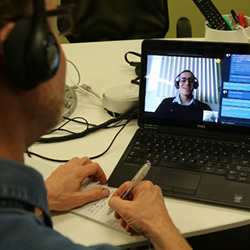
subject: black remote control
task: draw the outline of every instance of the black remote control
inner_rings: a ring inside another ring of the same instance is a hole
[[[204,16],[208,22],[209,26],[210,27],[214,29],[221,30],[231,30],[230,26],[228,25],[220,13],[211,0],[193,0],[193,1],[199,9]]]

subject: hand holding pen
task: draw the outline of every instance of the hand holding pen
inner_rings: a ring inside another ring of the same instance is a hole
[[[109,205],[115,210],[115,218],[119,220],[122,228],[127,232],[134,234],[144,235],[153,245],[155,249],[175,249],[190,250],[192,249],[185,240],[176,227],[169,216],[165,203],[161,188],[150,181],[139,181],[139,176],[144,176],[140,174],[141,169],[138,174],[134,179],[138,180],[137,185],[133,184],[134,186],[129,193],[128,191],[131,187],[127,183],[123,183],[113,195],[109,201]],[[126,197],[126,193],[131,196],[129,200],[122,200],[120,196]],[[149,164],[147,168],[151,168]]]
[[[131,181],[130,185],[127,188],[120,196],[121,199],[126,199],[131,190],[137,185],[145,178],[151,167],[151,164],[148,160],[140,169],[136,174]],[[108,214],[112,213],[113,210],[110,207],[110,211],[109,209]]]

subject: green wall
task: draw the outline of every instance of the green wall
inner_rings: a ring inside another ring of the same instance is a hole
[[[192,27],[193,37],[204,37],[204,25],[205,19],[201,13],[192,0],[168,0],[169,9],[170,23],[169,33],[168,31],[167,37],[176,37],[176,26],[177,20],[181,17],[188,17],[191,22]],[[235,9],[236,13],[243,12],[245,15],[250,16],[250,0],[212,0],[214,4],[217,8],[222,14],[230,14],[231,9]]]
[[[177,20],[181,17],[186,17],[190,20],[192,27],[192,31],[193,37],[204,37],[204,26],[205,19],[201,13],[192,0],[168,0],[169,11],[170,25],[169,30],[166,37],[176,37],[176,26]],[[212,0],[215,5],[219,11],[223,14],[230,14],[231,9],[235,9],[236,13],[243,12],[245,15],[250,16],[250,0]],[[66,42],[66,39],[61,39],[61,42]],[[60,0],[57,0],[58,4],[60,3]]]

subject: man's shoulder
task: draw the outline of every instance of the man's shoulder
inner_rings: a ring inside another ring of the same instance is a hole
[[[172,103],[175,97],[169,97],[164,99],[163,99],[162,103]]]
[[[165,114],[168,110],[173,102],[174,97],[171,97],[163,99],[157,108],[155,112],[157,112],[159,114],[164,114],[165,116]]]
[[[196,105],[203,108],[203,109],[207,110],[211,110],[211,109],[209,105],[198,100],[195,100]]]
[[[27,176],[31,179],[36,179],[34,180],[38,182],[36,184],[40,183],[42,181],[43,183],[43,179],[42,176],[38,171],[31,167],[24,164],[25,163],[20,162],[10,159],[4,158],[0,158],[0,168],[3,173],[7,175],[1,175],[0,178],[5,178],[7,177],[14,180],[18,180],[21,178],[27,178]],[[11,173],[12,175],[8,174]]]

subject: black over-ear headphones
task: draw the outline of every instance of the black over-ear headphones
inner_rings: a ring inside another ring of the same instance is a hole
[[[197,89],[199,85],[199,84],[198,80],[190,70],[185,70],[183,71],[179,74],[176,76],[175,81],[175,86],[178,90],[179,89],[179,85],[180,79],[181,74],[186,72],[191,73],[194,79],[194,88]]]
[[[27,90],[36,87],[39,83],[47,81],[54,76],[58,69],[60,61],[60,51],[56,39],[52,33],[48,24],[46,16],[46,10],[44,0],[32,0],[33,4],[33,14],[29,17],[24,17],[17,21],[15,26],[9,35],[4,45],[4,61],[6,68],[6,72],[9,78],[17,88]]]

